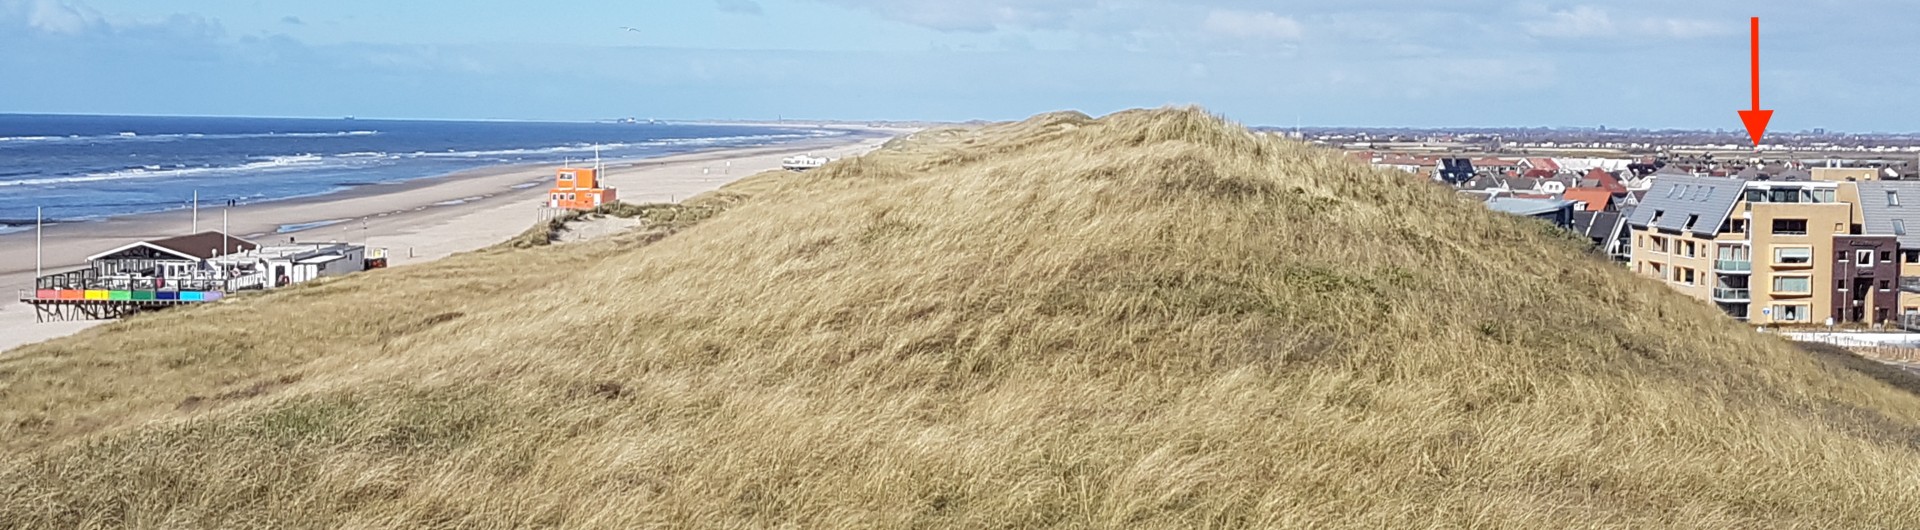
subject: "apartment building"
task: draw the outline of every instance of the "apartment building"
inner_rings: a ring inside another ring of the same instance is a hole
[[[1909,329],[1920,329],[1920,181],[1862,181],[1857,183],[1863,222],[1863,232],[1871,234],[1889,234],[1895,238],[1900,252],[1899,291],[1898,304],[1901,324]]]
[[[1676,290],[1714,304],[1733,317],[1761,324],[1802,325],[1833,323],[1886,323],[1894,320],[1906,306],[1920,312],[1920,296],[1907,297],[1913,305],[1902,306],[1902,266],[1920,273],[1920,264],[1904,264],[1920,257],[1920,252],[1903,252],[1898,236],[1891,229],[1894,220],[1884,210],[1875,217],[1889,227],[1885,234],[1868,230],[1861,198],[1861,183],[1848,181],[1752,181],[1711,177],[1661,176],[1627,221],[1632,232],[1632,269],[1639,273],[1666,282]],[[1920,188],[1915,188],[1913,200],[1920,201]],[[1918,237],[1913,250],[1920,251]]]

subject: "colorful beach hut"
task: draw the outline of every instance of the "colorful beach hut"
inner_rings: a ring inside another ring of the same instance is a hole
[[[551,189],[548,204],[549,208],[586,211],[617,200],[617,189],[601,187],[599,168],[561,168],[557,173],[555,186]]]

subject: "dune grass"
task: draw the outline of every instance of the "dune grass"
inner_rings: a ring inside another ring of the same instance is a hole
[[[1888,373],[1865,374],[1842,354],[1811,355],[1607,263],[1573,238],[1528,220],[1494,214],[1445,190],[1228,123],[1191,108],[1087,116],[1060,112],[1013,124],[927,131],[810,173],[758,175],[679,209],[658,210],[642,230],[574,245],[495,249],[182,311],[143,316],[0,358],[0,527],[273,527],[280,528],[659,527],[1418,527],[1593,528],[1919,527],[1920,401]]]

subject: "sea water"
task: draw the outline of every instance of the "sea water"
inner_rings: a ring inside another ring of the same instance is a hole
[[[30,228],[39,206],[50,221],[77,221],[189,207],[197,190],[202,208],[218,207],[230,200],[251,203],[324,194],[358,186],[374,186],[503,164],[559,164],[569,159],[577,163],[599,155],[606,159],[657,156],[708,148],[755,146],[845,133],[818,129],[716,125],[595,123],[407,121],[379,120],[21,115],[0,114],[0,233]]]

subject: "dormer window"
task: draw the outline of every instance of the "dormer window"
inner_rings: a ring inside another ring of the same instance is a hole
[[[1892,224],[1893,230],[1896,235],[1903,236],[1907,235],[1906,227],[1903,219],[1893,219]]]
[[[1900,206],[1899,197],[1898,199],[1897,191],[1891,190],[1886,191],[1887,201],[1887,205],[1894,207]]]
[[[1695,214],[1693,215],[1689,215],[1688,220],[1683,230],[1692,230],[1697,223],[1699,219],[1699,215]]]

